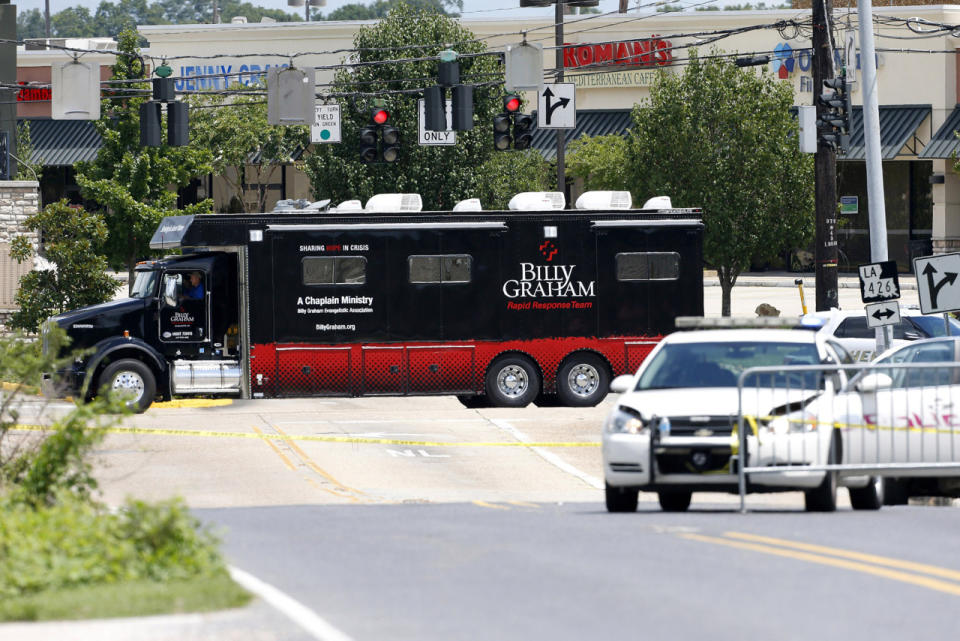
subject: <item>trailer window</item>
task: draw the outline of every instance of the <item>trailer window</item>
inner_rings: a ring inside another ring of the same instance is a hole
[[[335,257],[307,257],[302,260],[302,280],[304,285],[330,285],[353,284],[364,284],[367,259],[361,256],[339,256]]]
[[[617,280],[622,281],[659,280],[675,280],[679,278],[679,272],[680,254],[675,252],[633,252],[629,253],[620,253],[616,255]]]
[[[471,255],[450,255],[418,256],[408,256],[409,274],[409,282],[418,284],[431,283],[468,283],[471,279],[472,259]]]

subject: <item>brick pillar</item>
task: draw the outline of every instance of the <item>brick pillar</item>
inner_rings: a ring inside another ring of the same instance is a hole
[[[36,252],[38,248],[38,238],[35,232],[27,230],[23,223],[26,218],[38,213],[39,201],[39,183],[35,181],[0,181],[0,320],[4,320],[15,310],[14,297],[19,286],[19,279],[33,268],[33,261],[29,260],[19,265],[9,254],[11,240],[18,235],[28,235]]]

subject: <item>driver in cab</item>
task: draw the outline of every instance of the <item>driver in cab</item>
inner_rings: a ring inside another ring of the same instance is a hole
[[[197,271],[193,271],[189,275],[187,280],[183,287],[181,300],[198,300],[203,299],[205,293],[203,285],[201,272]]]

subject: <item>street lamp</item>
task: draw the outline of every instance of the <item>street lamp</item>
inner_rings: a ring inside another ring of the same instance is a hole
[[[321,7],[326,6],[326,0],[287,0],[288,6],[294,7],[305,6],[305,20],[309,22],[310,18],[309,12],[311,7]]]
[[[564,20],[564,6],[587,7],[595,7],[599,5],[599,0],[520,0],[520,7],[545,7],[555,4],[555,46],[556,82],[564,82],[564,63],[563,56],[564,34],[563,24]],[[556,129],[557,175],[558,190],[562,193],[566,194],[565,159],[565,129]]]

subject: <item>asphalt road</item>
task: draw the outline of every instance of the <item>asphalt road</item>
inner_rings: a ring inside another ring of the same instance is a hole
[[[552,639],[611,638],[734,639],[753,638],[808,639],[818,637],[853,639],[953,638],[960,627],[960,548],[956,545],[960,511],[952,508],[908,506],[867,513],[850,511],[844,495],[838,514],[805,514],[800,493],[750,496],[750,514],[738,514],[736,496],[696,494],[689,514],[661,514],[653,496],[643,495],[639,513],[611,515],[603,510],[598,435],[600,421],[612,402],[584,410],[532,407],[519,410],[466,410],[452,397],[247,401],[208,409],[155,409],[126,423],[138,432],[111,434],[99,452],[99,479],[109,502],[129,493],[150,499],[182,494],[202,518],[222,530],[230,563],[285,592],[351,639]],[[296,626],[273,626],[277,639],[296,638]]]
[[[882,641],[910,638],[953,639],[960,628],[960,509],[914,505],[853,513],[842,489],[840,510],[833,514],[806,514],[800,493],[750,496],[748,515],[739,514],[736,496],[695,493],[690,513],[662,514],[653,495],[642,495],[637,514],[607,514],[603,508],[599,430],[612,398],[596,408],[464,409],[453,397],[238,401],[215,407],[155,407],[114,429],[96,452],[96,468],[105,501],[118,505],[128,495],[151,500],[181,495],[200,517],[222,533],[229,562],[305,606],[306,623],[259,600],[243,611],[184,620],[0,627],[0,639],[263,639],[519,639],[645,638],[662,639],[833,639]],[[734,301],[761,298],[788,313],[798,294],[789,287],[735,289]],[[707,288],[707,309],[719,300],[719,287]],[[309,621],[329,626],[320,633]]]

